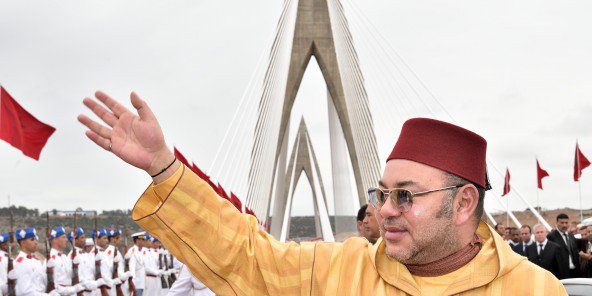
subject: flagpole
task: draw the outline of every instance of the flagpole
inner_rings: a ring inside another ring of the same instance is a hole
[[[541,211],[540,203],[539,198],[539,185],[538,187],[539,169],[538,157],[539,156],[535,155],[535,160],[537,164],[537,186],[535,187],[536,193],[537,203],[538,211]]]
[[[582,199],[581,182],[581,174],[579,171],[578,175],[579,174],[578,182],[579,192],[580,211],[580,222],[583,221],[583,216]]]
[[[584,220],[583,219],[582,201],[581,186],[581,172],[579,155],[580,153],[579,152],[578,141],[576,138],[576,163],[578,178],[579,195],[580,209],[580,221]]]
[[[510,212],[509,204],[509,197],[510,196],[506,197],[506,204],[507,202],[506,206],[507,210],[506,217],[506,227],[509,227],[509,210]]]
[[[542,211],[539,200],[539,190],[538,185],[536,189],[537,203],[538,211]]]

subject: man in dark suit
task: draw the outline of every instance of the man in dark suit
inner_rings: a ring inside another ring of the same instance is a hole
[[[563,260],[562,267],[568,270],[566,278],[576,278],[581,276],[579,255],[575,237],[568,232],[569,228],[569,218],[566,214],[562,213],[557,216],[557,224],[556,229],[552,230],[547,236],[548,240],[558,244],[561,248],[563,255]]]
[[[549,271],[558,278],[562,278],[565,277],[567,271],[562,266],[563,262],[562,261],[563,254],[559,245],[547,239],[548,230],[541,224],[536,224],[533,228],[535,235],[535,242],[526,248],[528,260],[541,267]]]
[[[513,246],[512,247],[513,251],[523,256],[527,257],[526,249],[529,246],[533,243],[531,236],[531,229],[529,225],[523,225],[520,229],[520,241],[517,245]]]

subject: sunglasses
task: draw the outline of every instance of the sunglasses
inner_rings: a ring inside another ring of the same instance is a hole
[[[385,189],[377,188],[373,187],[368,189],[368,204],[372,205],[374,208],[379,210],[386,203],[387,199],[390,199],[391,203],[395,209],[397,209],[401,212],[408,212],[411,208],[413,203],[413,199],[417,196],[424,195],[435,192],[454,189],[459,188],[464,186],[464,184],[460,184],[462,185],[457,185],[436,189],[419,192],[414,193],[406,189],[399,188]]]

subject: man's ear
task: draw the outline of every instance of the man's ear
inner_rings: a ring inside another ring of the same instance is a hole
[[[479,201],[479,193],[476,187],[472,184],[467,184],[460,188],[459,188],[454,201],[454,209],[455,225],[463,225],[469,222],[474,218],[474,214],[477,208]]]

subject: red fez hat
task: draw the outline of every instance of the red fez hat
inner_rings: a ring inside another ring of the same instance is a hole
[[[475,133],[455,125],[441,121],[424,118],[414,118],[406,121],[403,126],[397,142],[387,161],[394,159],[406,159],[428,165],[456,175],[487,189],[491,188],[488,180],[486,166],[486,149],[487,143],[484,138]]]

